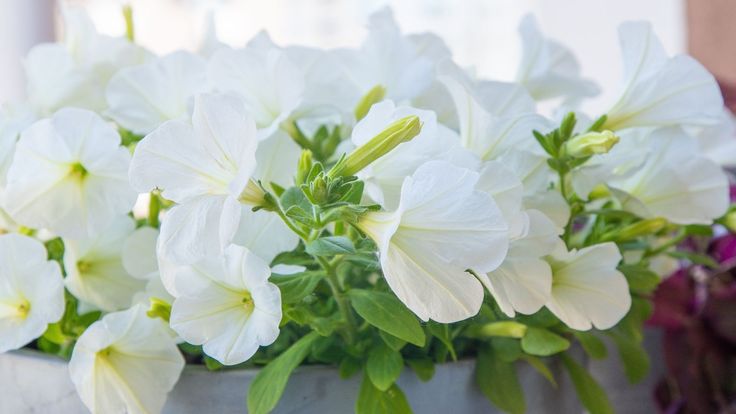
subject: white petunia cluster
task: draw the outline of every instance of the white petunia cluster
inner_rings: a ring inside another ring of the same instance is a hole
[[[388,9],[371,16],[368,36],[359,48],[330,50],[276,45],[263,33],[239,49],[216,43],[205,55],[181,51],[157,57],[126,39],[101,36],[83,12],[66,10],[64,42],[35,46],[26,59],[29,101],[0,111],[0,205],[4,235],[0,236],[0,351],[19,349],[39,337],[64,315],[65,292],[74,298],[78,313],[99,312],[103,315],[79,337],[71,355],[70,375],[83,401],[92,412],[157,412],[185,366],[177,342],[201,345],[204,353],[225,365],[240,364],[277,339],[282,321],[282,294],[270,278],[274,258],[297,247],[301,236],[269,204],[268,186],[294,187],[303,145],[298,138],[326,125],[339,131],[333,161],[376,144],[374,138],[411,116],[420,120],[421,131],[353,171],[364,184],[363,203],[380,205],[360,215],[353,226],[375,243],[382,276],[397,298],[422,321],[457,322],[476,316],[488,294],[505,315],[533,314],[545,308],[573,330],[609,329],[624,317],[632,303],[626,278],[617,268],[624,256],[613,241],[570,250],[562,237],[568,230],[571,211],[561,185],[584,199],[604,192],[617,210],[681,225],[710,224],[729,209],[728,180],[720,165],[734,160],[736,146],[717,148],[718,131],[734,129],[714,78],[690,56],[669,57],[647,23],[628,23],[619,27],[625,80],[599,127],[601,135],[583,134],[594,121],[580,122],[578,139],[567,147],[571,155],[591,157],[562,183],[532,131],[548,132],[561,122],[537,111],[539,101],[552,101],[586,119],[584,102],[600,88],[582,75],[571,50],[543,36],[530,16],[520,26],[524,51],[514,83],[481,79],[454,63],[449,49],[434,35],[402,35]],[[62,267],[46,255],[56,237],[64,243]],[[152,301],[167,312],[168,324],[145,313]],[[143,217],[132,208],[150,200]]]

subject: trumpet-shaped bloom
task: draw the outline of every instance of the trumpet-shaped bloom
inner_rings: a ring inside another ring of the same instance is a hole
[[[0,189],[4,189],[6,183],[7,173],[14,155],[17,142],[21,132],[36,120],[35,115],[27,105],[12,105],[7,103],[0,105]]]
[[[29,237],[11,233],[0,236],[0,353],[20,348],[43,334],[49,323],[57,322],[64,314],[64,291],[61,270],[56,262],[48,261],[45,247],[38,241]]]
[[[396,107],[392,101],[388,100],[373,105],[368,114],[354,127],[351,138],[354,145],[362,146],[392,123],[410,115],[418,116],[422,123],[421,132],[409,141],[401,144],[388,153],[372,163],[357,174],[365,183],[365,192],[372,200],[388,209],[395,209],[398,204],[402,185],[405,178],[426,162],[434,160],[445,160],[474,170],[477,161],[474,156],[460,147],[457,137],[452,131],[438,124],[434,113],[405,106]]]
[[[522,52],[522,59],[516,75],[517,81],[526,87],[532,97],[538,100],[542,100],[559,97],[564,97],[567,101],[596,95],[599,91],[598,87],[592,82],[580,76],[580,68],[576,58],[569,49],[553,40],[546,39],[537,27],[536,21],[532,15],[527,15],[522,20],[519,29],[523,45]]]
[[[723,106],[723,100],[718,86],[714,78],[703,66],[690,56],[681,55],[669,58],[653,31],[650,24],[641,22],[623,23],[619,29],[620,42],[623,54],[624,68],[624,88],[620,98],[607,114],[606,128],[614,130],[642,126],[712,125],[718,122]]]
[[[550,266],[542,257],[552,253],[559,239],[559,229],[550,219],[541,212],[536,210],[528,210],[523,213],[529,222],[526,233],[511,241],[507,257],[498,268],[486,274],[479,275],[481,280],[494,298],[502,312],[511,317],[517,312],[525,314],[533,314],[548,302],[551,294],[552,282],[552,272]]]
[[[160,320],[147,317],[145,308],[139,304],[125,311],[111,313],[94,323],[81,335],[74,348],[69,365],[71,378],[82,401],[92,413],[159,413],[164,405],[168,394],[177,382],[185,363],[173,338],[169,335],[166,325]]]
[[[255,124],[248,116],[242,104],[235,98],[223,95],[199,95],[196,100],[191,124],[179,120],[168,121],[141,141],[137,146],[130,169],[130,179],[133,186],[142,193],[158,188],[162,190],[162,196],[179,204],[167,212],[161,227],[161,245],[164,255],[182,263],[191,263],[206,255],[216,256],[231,242],[240,220],[242,207],[239,200],[246,189],[256,166],[255,158],[257,143]]]
[[[194,95],[205,90],[206,84],[206,63],[204,59],[194,54],[178,51],[142,65],[122,69],[111,79],[107,87],[106,96],[109,107],[107,113],[121,126],[137,134],[144,135],[149,133],[165,121],[189,117]]]
[[[426,92],[434,79],[434,64],[430,50],[423,50],[409,38],[402,35],[394,20],[390,9],[386,8],[370,16],[368,37],[358,50],[349,49],[339,50],[335,52],[345,68],[357,91],[356,100],[374,87],[380,85],[386,88],[386,97],[401,103],[406,103]]]
[[[103,231],[95,237],[83,239],[64,239],[65,250],[64,259],[64,266],[67,273],[65,284],[68,290],[77,298],[94,308],[109,312],[125,309],[129,307],[134,295],[145,288],[145,282],[136,278],[126,270],[123,261],[123,249],[127,239],[134,233],[135,223],[131,217],[121,216]],[[147,260],[145,256],[136,258],[142,266]]]
[[[255,47],[249,47],[241,50],[222,49],[214,53],[208,65],[208,78],[213,87],[220,92],[234,93],[241,97],[246,111],[250,114],[259,130],[258,135],[260,139],[268,138],[279,128],[280,124],[288,118],[301,102],[305,86],[304,74],[288,57],[284,52],[274,48],[263,49]]]
[[[265,262],[247,249],[233,244],[219,257],[209,257],[193,265],[177,268],[174,275],[177,293],[172,309],[170,323],[172,328],[189,343],[203,346],[204,353],[227,365],[242,363],[251,357],[257,350],[259,346],[271,344],[277,338],[282,315],[280,290],[268,280],[271,271]]]
[[[491,196],[475,189],[479,174],[442,161],[431,161],[418,168],[412,176],[406,178],[402,187],[399,206],[396,211],[367,213],[358,225],[379,247],[381,265],[385,279],[398,298],[421,319],[449,323],[469,318],[478,312],[484,296],[483,287],[476,277],[466,271],[487,272],[496,268],[505,258],[508,246],[508,228],[499,209]]]
[[[120,146],[120,137],[112,127],[93,112],[81,109],[67,108],[59,111],[51,118],[38,121],[22,132],[8,173],[4,208],[18,223],[33,228],[45,228],[64,237],[81,238],[90,237],[108,226],[116,216],[127,213],[135,203],[136,194],[128,183],[127,172],[130,161],[130,155],[127,149]]]
[[[650,146],[648,156],[643,165],[633,173],[610,179],[608,184],[621,203],[623,208],[643,217],[663,217],[677,224],[708,224],[725,213],[729,204],[728,179],[720,167],[709,159],[698,155],[698,147],[696,141],[679,128],[664,128],[655,131],[644,140]]]
[[[114,38],[98,34],[92,22],[83,11],[75,9],[64,9],[64,43],[47,43],[36,46],[29,51],[25,63],[29,101],[40,116],[48,116],[63,107],[72,106],[102,112],[106,107],[105,88],[110,78],[121,68],[142,63],[149,57],[146,51],[123,38]]]
[[[581,330],[588,330],[592,327],[601,330],[609,329],[621,320],[629,311],[631,300],[627,281],[623,274],[616,269],[622,257],[616,245],[610,242],[591,246],[578,250],[568,251],[562,244],[548,259],[552,269],[553,279],[550,299],[546,304],[547,308],[572,329]]]
[[[543,131],[549,129],[549,123],[542,117],[534,113],[534,103],[523,88],[518,85],[495,82],[479,82],[470,85],[467,80],[460,79],[456,76],[443,76],[439,78],[446,87],[454,101],[459,121],[461,145],[485,161],[495,159],[511,150],[522,150],[539,151],[539,147],[530,134],[534,130]]]

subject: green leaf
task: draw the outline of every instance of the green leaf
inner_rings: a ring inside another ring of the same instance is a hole
[[[342,236],[329,236],[325,237],[319,238],[307,244],[306,249],[307,253],[314,256],[331,256],[343,254],[351,254],[356,252],[352,242],[349,238]]]
[[[224,365],[215,359],[205,355],[203,359],[204,362],[206,367],[209,371],[217,371],[223,368],[225,366]]]
[[[493,348],[495,357],[499,358],[506,362],[514,362],[522,356],[522,352],[519,339],[498,337],[491,340],[491,347]]]
[[[449,330],[449,325],[437,323],[431,320],[426,326],[429,331],[432,335],[443,343],[449,352],[453,360],[457,360],[457,355],[453,345],[451,336]]]
[[[525,355],[521,358],[527,362],[539,373],[551,383],[555,387],[557,387],[557,383],[555,379],[553,374],[547,365],[539,358],[529,355]]]
[[[648,354],[639,341],[616,332],[612,332],[611,336],[617,346],[619,355],[623,363],[625,375],[631,384],[638,383],[646,377],[649,371],[650,363],[650,359]]]
[[[607,349],[605,345],[602,340],[593,334],[588,332],[575,331],[574,335],[581,345],[587,354],[593,359],[603,359],[607,357]]]
[[[394,296],[387,293],[356,289],[350,289],[348,293],[352,306],[360,316],[370,324],[399,338],[420,347],[424,346],[426,338],[420,324],[414,315]]]
[[[563,363],[570,376],[582,405],[592,414],[613,414],[614,412],[610,402],[605,392],[590,374],[579,364],[567,355],[561,355]]]
[[[376,388],[382,391],[387,391],[395,382],[399,377],[403,368],[403,359],[400,353],[383,344],[380,344],[370,350],[366,364],[366,373]]]
[[[387,391],[382,391],[375,387],[366,375],[363,380],[355,407],[356,414],[411,414],[412,410],[404,394],[397,385],[392,385]]]
[[[293,206],[296,206],[306,212],[312,212],[312,205],[306,197],[301,189],[297,187],[290,187],[281,195],[280,200],[281,207],[285,210],[287,210]]]
[[[679,259],[685,259],[695,264],[698,264],[706,266],[712,269],[716,269],[719,268],[719,264],[712,258],[706,255],[689,252],[679,251],[673,251],[666,253],[670,256]]]
[[[422,358],[420,359],[410,359],[406,360],[407,365],[412,369],[420,380],[424,382],[429,381],[434,375],[435,369],[435,365],[433,361],[429,358]]]
[[[247,404],[249,413],[254,414],[264,414],[268,413],[275,408],[286,386],[289,377],[294,369],[307,357],[310,352],[312,344],[320,337],[318,333],[312,332],[297,341],[281,355],[276,358],[267,365],[259,372],[251,383],[248,391]]]
[[[379,330],[379,334],[386,345],[387,345],[392,349],[396,351],[400,351],[406,344],[407,342],[388,333],[382,330]]]
[[[521,341],[521,347],[523,351],[529,354],[540,356],[548,356],[556,354],[570,348],[570,342],[566,339],[550,331],[541,328],[529,327]]]
[[[359,371],[362,367],[361,361],[351,357],[346,357],[341,360],[339,367],[339,374],[342,379],[347,379],[351,377]]]
[[[519,382],[514,364],[503,361],[495,356],[491,350],[487,348],[479,352],[476,364],[476,382],[483,393],[494,405],[503,410],[513,414],[524,413],[526,408],[525,400],[522,388]]]
[[[287,275],[279,275],[275,274],[271,276],[270,281],[276,285],[281,292],[282,302],[288,304],[296,303],[312,293],[320,281],[326,274],[320,271],[307,271],[299,273]]]
[[[620,265],[618,268],[626,277],[630,290],[645,293],[649,293],[653,292],[660,282],[661,278],[647,267],[638,265]]]

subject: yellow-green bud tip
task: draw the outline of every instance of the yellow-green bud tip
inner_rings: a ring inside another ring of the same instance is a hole
[[[381,85],[376,85],[363,96],[358,103],[354,111],[355,116],[358,121],[365,117],[369,111],[372,105],[381,101],[385,98],[386,92],[386,88]]]
[[[328,174],[331,177],[344,176],[350,176],[355,174],[376,160],[387,154],[400,144],[409,141],[415,137],[421,132],[422,122],[418,116],[412,115],[403,118],[392,123],[387,128],[364,144],[356,149],[332,168]]]
[[[565,145],[565,149],[567,154],[573,157],[580,158],[600,154],[604,154],[609,152],[613,146],[619,142],[619,137],[609,130],[605,130],[600,132],[590,132],[576,136],[569,140]]]

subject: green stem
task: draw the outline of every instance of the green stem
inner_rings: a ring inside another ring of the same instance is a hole
[[[330,287],[340,312],[343,316],[346,322],[345,337],[346,341],[350,344],[354,343],[357,330],[357,323],[351,310],[349,305],[348,300],[340,286],[338,278],[335,270],[335,266],[330,263],[324,258],[318,257],[317,260],[326,272],[327,277],[325,279]]]
[[[688,235],[686,231],[681,231],[678,235],[672,238],[672,239],[658,247],[645,253],[644,257],[651,257],[656,256],[664,252],[670,248],[677,245],[681,242],[686,239]]]
[[[124,17],[126,30],[126,37],[131,43],[135,41],[135,34],[133,17],[131,5],[128,4],[123,6],[122,12]]]
[[[161,206],[161,201],[157,191],[152,191],[150,194],[149,206],[147,219],[149,226],[156,228],[159,226],[159,217]]]

